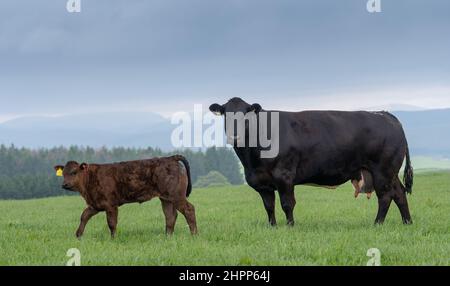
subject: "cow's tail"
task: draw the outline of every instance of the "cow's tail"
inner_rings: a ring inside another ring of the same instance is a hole
[[[414,175],[413,168],[411,162],[410,154],[408,144],[405,133],[403,131],[403,135],[405,139],[406,149],[405,160],[406,160],[405,164],[403,182],[405,188],[405,192],[409,193],[410,195],[412,192],[413,183]],[[394,115],[388,112],[382,112],[382,113],[390,116],[397,121],[400,126],[402,125],[398,118]],[[403,126],[402,129],[403,130]]]
[[[406,161],[405,165],[404,174],[403,180],[405,188],[405,191],[410,194],[412,193],[413,181],[414,175],[413,168],[411,164],[410,154],[408,145],[406,142]]]
[[[187,173],[188,180],[188,184],[186,192],[186,197],[190,197],[189,196],[192,190],[192,184],[191,177],[190,166],[188,161],[184,156],[180,155],[175,155],[174,157],[177,161],[181,161],[184,165]]]

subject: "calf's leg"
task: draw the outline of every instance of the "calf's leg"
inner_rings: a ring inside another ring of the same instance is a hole
[[[118,208],[116,207],[112,207],[108,209],[107,208],[106,213],[108,226],[110,230],[111,236],[113,239],[115,236],[117,223],[118,217]]]
[[[91,218],[99,212],[93,208],[89,206],[83,211],[83,212],[80,219],[80,224],[76,232],[76,236],[79,240],[83,234],[87,223],[90,219]]]
[[[190,230],[193,235],[197,234],[197,229],[195,213],[195,209],[193,205],[186,200],[185,200],[180,201],[175,203],[175,208],[179,211],[184,215],[189,226]]]
[[[177,217],[177,211],[173,203],[170,202],[165,200],[161,199],[162,207],[165,216],[166,226],[166,233],[167,235],[171,235],[174,231],[174,229]]]

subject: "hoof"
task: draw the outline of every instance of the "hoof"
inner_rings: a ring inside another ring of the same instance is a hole
[[[383,225],[384,221],[385,220],[376,220],[374,223],[374,225],[377,225],[375,226],[379,225]]]
[[[411,219],[408,220],[408,219],[405,220],[404,218],[403,223],[405,225],[412,225],[413,223]]]

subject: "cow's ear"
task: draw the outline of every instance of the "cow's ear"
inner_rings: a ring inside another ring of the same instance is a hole
[[[87,163],[83,163],[79,166],[80,170],[86,170],[88,168],[88,164]]]
[[[256,103],[252,104],[249,110],[250,111],[254,111],[255,113],[259,113],[262,109],[261,105]]]
[[[224,114],[224,107],[216,103],[211,105],[210,104],[209,110],[216,115],[218,115],[219,116]]]
[[[64,166],[60,165],[56,165],[55,167],[54,165],[54,170],[57,171],[62,170],[60,171],[64,170]]]

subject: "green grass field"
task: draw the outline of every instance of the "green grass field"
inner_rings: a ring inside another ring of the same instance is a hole
[[[265,212],[259,195],[247,186],[194,189],[190,201],[196,206],[199,234],[196,238],[190,235],[184,217],[179,215],[174,235],[168,238],[164,234],[164,220],[159,200],[154,200],[141,205],[137,204],[125,205],[120,208],[117,239],[110,239],[104,213],[99,214],[88,223],[83,240],[78,241],[74,235],[85,202],[79,197],[61,197],[23,201],[0,201],[0,265],[64,265],[68,259],[65,252],[70,248],[78,248],[81,252],[81,265],[365,265],[369,259],[366,255],[368,248],[378,248],[381,252],[381,265],[450,265],[450,173],[417,174],[414,192],[409,198],[414,225],[403,226],[398,209],[392,205],[385,224],[381,226],[373,226],[377,208],[376,196],[369,200],[362,196],[354,200],[351,185],[345,185],[336,190],[330,190],[311,187],[298,187],[296,191],[297,205],[295,211],[296,226],[288,228],[277,197],[277,210],[278,228],[268,226]]]

